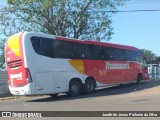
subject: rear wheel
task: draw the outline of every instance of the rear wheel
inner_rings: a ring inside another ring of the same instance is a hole
[[[137,82],[135,83],[139,84],[142,80],[142,75],[140,73],[137,77]]]
[[[94,79],[90,78],[89,78],[85,81],[84,88],[84,92],[88,94],[93,93],[95,90],[96,84]]]
[[[71,81],[69,85],[69,90],[68,95],[71,96],[76,96],[80,95],[82,91],[81,84],[79,81]]]

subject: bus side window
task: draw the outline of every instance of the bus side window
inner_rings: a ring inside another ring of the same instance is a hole
[[[41,37],[37,37],[33,36],[32,38],[31,36],[31,42],[35,52],[40,55],[46,55],[44,54],[43,41]]]
[[[130,52],[129,50],[125,50],[124,53],[124,59],[127,61],[131,61]]]
[[[80,44],[80,49],[81,47],[80,51],[81,49],[81,58],[84,59],[90,59],[91,54],[90,53],[89,46],[86,44]]]
[[[138,55],[138,59],[137,60],[138,62],[143,64],[145,60],[144,60],[143,56],[144,56],[142,52],[141,51],[137,51]]]
[[[134,61],[138,62],[138,55],[137,51],[133,50],[132,52],[131,50],[131,60]]]
[[[83,44],[79,43],[74,43],[73,46],[74,58],[77,59],[85,59],[87,52],[86,53],[86,48],[84,47],[87,47]]]
[[[88,50],[89,54],[88,52],[89,59],[97,60],[100,59],[99,49],[98,46],[92,45],[88,45]]]
[[[99,49],[99,53],[101,61],[102,60],[109,60],[110,58],[109,49],[105,47],[102,47],[102,45]]]
[[[99,51],[100,59],[103,60],[107,59],[106,58],[105,51],[102,46],[101,48],[100,46]]]
[[[57,44],[57,47],[55,49],[55,54],[56,54],[55,58],[73,58],[73,54],[72,45],[70,42],[63,41],[59,41],[57,40],[55,44]]]
[[[52,46],[53,42],[54,41],[48,38],[42,38],[41,37],[40,42],[43,46],[44,56],[53,57],[54,55],[54,51]]]
[[[74,43],[70,42],[63,41],[63,45],[62,49],[63,53],[62,51],[63,55],[62,58],[70,58],[74,59],[74,53],[73,48],[73,44]]]
[[[31,37],[31,41],[34,51],[38,54],[39,54],[40,44],[40,42],[38,38],[36,37]]]
[[[125,50],[124,56],[125,58],[125,60],[132,61],[140,62],[139,61],[140,59],[137,51],[135,50]]]
[[[110,59],[113,60],[117,60],[117,57],[116,52],[114,48],[111,48],[110,51]]]

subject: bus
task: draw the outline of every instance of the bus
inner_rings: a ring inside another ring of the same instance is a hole
[[[139,83],[148,79],[147,66],[144,56],[140,50],[134,47],[130,46],[100,42],[93,41],[72,39],[54,35],[50,35],[42,33],[30,32],[20,32],[8,38],[5,44],[5,52],[6,68],[8,72],[8,80],[9,88],[10,92],[14,95],[56,95],[60,93],[67,93],[71,96],[76,96],[82,93],[93,93],[97,87],[114,85],[133,82]]]

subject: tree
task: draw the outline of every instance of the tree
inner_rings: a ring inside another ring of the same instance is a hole
[[[159,55],[156,59],[156,64],[160,64],[160,57]]]
[[[122,5],[127,0],[8,0],[8,6],[3,8],[2,10],[5,11],[0,16],[0,23],[2,30],[1,32],[4,32],[7,36],[15,33],[21,31],[31,31],[42,32],[51,34],[55,34],[67,37],[81,39],[98,40],[96,41],[104,40],[106,41],[110,39],[113,32],[112,33],[113,28],[111,26],[112,21],[111,19],[111,15],[115,13],[117,6]]]
[[[124,4],[125,0],[7,0],[8,4],[7,6],[1,9],[0,20],[0,24],[1,28],[0,30],[0,34],[4,34],[8,36],[21,31],[29,31],[42,32],[50,34],[56,34],[62,36],[71,38],[84,39],[94,40],[101,41],[101,40],[106,41],[111,39],[111,35],[113,34],[111,24],[112,22],[111,15],[115,13],[117,7]],[[4,69],[4,59],[3,52],[4,46],[4,41],[3,39],[0,49],[0,69]]]
[[[5,64],[4,51],[4,45],[5,39],[1,39],[3,40],[0,40],[0,70],[5,70]]]
[[[147,57],[147,60],[148,64],[154,64],[157,58],[156,54],[150,50],[142,49],[140,50],[145,54],[143,55]]]

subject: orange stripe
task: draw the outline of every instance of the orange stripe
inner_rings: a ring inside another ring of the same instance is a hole
[[[85,74],[84,69],[84,67],[83,60],[69,60],[69,62],[76,70],[82,74]]]

